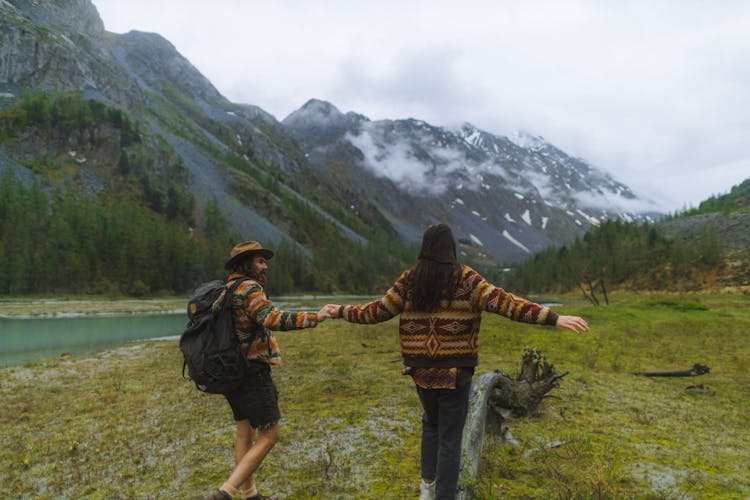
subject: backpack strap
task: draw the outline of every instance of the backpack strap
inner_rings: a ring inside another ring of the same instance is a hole
[[[241,282],[249,281],[260,285],[257,280],[249,277],[244,276],[239,278],[238,278],[233,282],[231,286],[228,287],[228,290],[233,293],[237,287]],[[250,347],[249,344],[253,339],[249,339],[241,344],[243,353],[246,354]],[[234,316],[232,319],[234,323]],[[270,345],[269,348],[270,351]]]
[[[214,315],[218,314],[223,305],[228,293],[232,294],[241,283],[245,281],[253,281],[252,278],[246,277],[242,277],[234,280],[232,284],[224,289],[211,306],[211,310]]]

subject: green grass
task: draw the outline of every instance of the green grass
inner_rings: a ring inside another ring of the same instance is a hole
[[[584,334],[520,324],[485,313],[482,324],[479,374],[499,367],[515,374],[524,346],[538,346],[559,371],[571,371],[533,415],[504,422],[518,443],[491,441],[483,452],[483,466],[476,485],[481,498],[747,498],[750,494],[746,465],[750,460],[750,295],[615,295],[611,307],[569,306],[557,310],[586,317],[592,330]],[[222,483],[231,470],[234,427],[229,409],[221,397],[200,394],[190,382],[181,379],[181,357],[175,341],[132,344],[95,356],[49,360],[0,370],[0,498],[200,498]],[[285,498],[417,498],[419,474],[419,405],[411,380],[402,376],[395,322],[364,327],[338,321],[325,323],[313,330],[278,333],[285,363],[273,371],[282,398],[282,438],[256,475],[261,491],[278,493]],[[712,373],[695,378],[649,378],[632,375],[636,371],[690,368],[695,362],[709,365]],[[690,384],[703,384],[709,392],[695,393],[684,390]],[[561,440],[562,446],[546,449],[545,444]]]

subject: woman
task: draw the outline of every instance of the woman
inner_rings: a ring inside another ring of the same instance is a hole
[[[412,375],[423,409],[421,451],[421,499],[454,499],[457,493],[462,433],[467,414],[472,375],[478,360],[478,337],[482,311],[499,314],[516,321],[567,328],[575,332],[587,330],[588,324],[580,317],[559,315],[548,308],[515,296],[489,283],[473,269],[457,262],[456,246],[451,230],[445,223],[428,227],[424,234],[418,261],[400,276],[382,298],[367,304],[342,306],[333,304],[328,305],[334,317],[342,317],[353,323],[371,324],[386,321],[399,314],[399,335],[405,371]]]

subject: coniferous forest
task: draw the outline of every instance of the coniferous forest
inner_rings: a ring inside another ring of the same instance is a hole
[[[698,239],[690,241],[667,237],[656,225],[609,220],[589,231],[581,238],[577,238],[572,244],[540,252],[514,269],[506,279],[508,286],[525,292],[554,293],[580,290],[593,304],[608,302],[608,290],[622,287],[636,290],[651,289],[678,289],[686,283],[692,284],[699,283],[705,273],[713,272],[722,262],[723,250],[721,241],[717,233],[709,227],[704,230]]]
[[[214,276],[217,271],[217,256],[225,254],[228,242],[227,236],[198,237],[185,226],[174,224],[131,201],[104,196],[86,195],[69,191],[46,191],[36,184],[27,187],[8,173],[0,181],[0,294],[119,292],[132,295],[142,295],[160,291],[185,291],[204,276]],[[220,214],[214,212],[215,221],[208,227],[221,227]]]
[[[225,276],[222,267],[238,237],[228,234],[226,221],[213,202],[207,205],[205,228],[200,231],[175,223],[129,199],[103,195],[87,195],[80,192],[42,189],[37,183],[27,187],[9,172],[0,178],[0,294],[101,293],[118,293],[137,296],[161,293],[183,293],[192,289],[200,282]],[[331,242],[320,256],[311,261],[303,256],[290,242],[282,242],[276,247],[268,288],[271,293],[307,292],[372,292],[384,290],[414,255],[414,249],[395,245],[384,239],[374,239],[367,245],[357,245],[351,242]]]
[[[240,236],[230,232],[228,222],[213,199],[206,202],[200,222],[193,217],[195,202],[186,187],[189,176],[183,164],[159,138],[140,132],[140,126],[125,113],[94,100],[83,99],[78,92],[27,92],[1,113],[0,139],[38,178],[33,183],[23,182],[9,170],[0,178],[0,294],[113,293],[139,296],[144,295],[182,293],[193,289],[198,283],[225,276],[222,266]],[[371,292],[383,290],[414,256],[415,250],[375,231],[368,235],[367,245],[343,238],[318,212],[278,187],[278,181],[241,158],[232,156],[238,170],[247,170],[288,206],[311,251],[305,255],[292,241],[264,242],[276,251],[268,287],[271,293],[308,292]],[[110,184],[104,190],[85,176],[83,167],[96,170]]]

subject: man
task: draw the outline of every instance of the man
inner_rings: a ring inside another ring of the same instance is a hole
[[[271,331],[312,328],[330,316],[325,307],[317,313],[298,312],[294,313],[278,310],[267,297],[264,291],[268,261],[275,255],[256,241],[249,241],[235,245],[224,268],[230,273],[227,279],[227,287],[231,286],[235,280],[251,278],[238,285],[232,298],[232,305],[235,329],[249,360],[250,369],[246,381],[238,390],[226,395],[237,426],[234,450],[236,467],[221,488],[209,496],[208,500],[229,500],[239,491],[243,499],[260,500],[271,500],[277,497],[259,494],[251,476],[279,439],[280,433],[279,428],[280,412],[278,404],[278,393],[271,376],[271,365],[281,364],[281,357],[277,341]]]
[[[480,323],[482,312],[496,313],[515,321],[561,327],[577,332],[588,330],[587,322],[580,317],[559,315],[550,309],[516,296],[488,282],[473,269],[458,262],[455,241],[450,228],[443,223],[428,227],[424,234],[417,262],[400,276],[383,297],[367,304],[340,306],[332,303],[328,306],[334,317],[342,317],[351,323],[370,324],[384,322],[399,314],[399,335],[402,355],[406,370],[413,377],[422,407],[421,476],[420,499],[453,500],[457,493],[462,433],[467,414],[472,376],[478,360]]]

